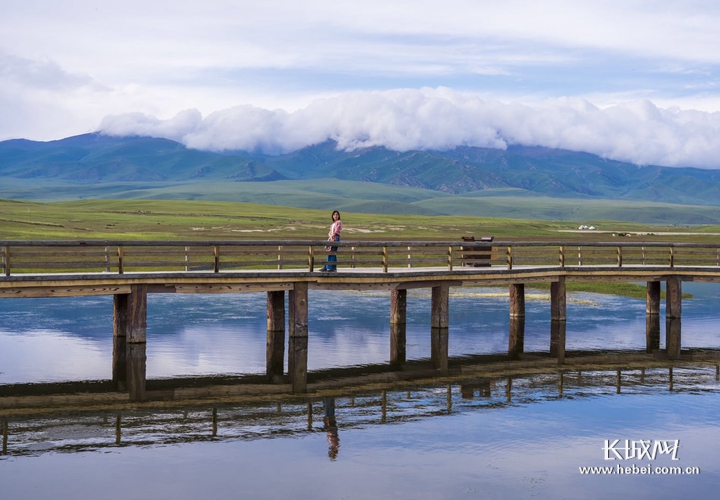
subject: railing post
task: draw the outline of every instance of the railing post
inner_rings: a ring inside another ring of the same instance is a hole
[[[351,247],[351,265],[350,267],[354,269],[356,267],[355,262],[356,259],[355,250],[356,247],[352,246],[354,247]]]
[[[383,246],[382,251],[382,262],[383,272],[386,273],[388,272],[388,248],[385,246]]]
[[[641,249],[642,253],[642,265],[646,265],[646,247],[643,246]]]
[[[313,272],[314,270],[314,250],[312,246],[308,246],[308,268],[309,272]]]
[[[185,266],[185,272],[187,272],[191,269],[190,268],[189,247],[185,246],[187,247],[184,247],[185,255],[184,254]]]
[[[559,263],[561,268],[564,268],[565,266],[565,261],[564,246],[560,246],[559,249]]]
[[[105,262],[105,272],[108,273],[111,271],[110,264],[109,246],[108,248],[107,245],[104,249],[105,255],[104,254]]]
[[[582,254],[582,247],[580,246],[578,246],[578,266],[582,266],[583,265]]]
[[[453,250],[452,246],[449,246],[448,249],[448,270],[451,271],[453,270]]]
[[[507,270],[511,270],[513,266],[513,258],[512,247],[508,245],[507,250]]]
[[[276,260],[281,261],[282,261],[282,254],[283,246],[278,246],[278,259]],[[277,268],[278,270],[282,270],[283,268],[283,267],[282,263],[279,262]]]
[[[622,267],[622,248],[623,247],[619,246],[617,248],[617,265],[618,267]]]
[[[408,257],[407,255],[408,263],[408,268],[412,268],[412,263],[411,258],[412,260],[411,253],[411,246],[409,246],[407,247],[408,253]],[[719,263],[720,261],[720,249],[718,250],[719,254]]]
[[[3,262],[4,272],[5,276],[10,276],[10,248],[9,246],[5,246],[4,248],[3,246]]]
[[[220,251],[219,246],[215,245],[214,247],[213,245],[214,266],[214,273],[219,273],[220,263]]]
[[[124,250],[122,246],[118,246],[118,274],[123,274],[124,272]]]
[[[670,249],[670,261],[669,263],[671,268],[675,267],[674,266],[674,262],[675,258],[674,253],[674,247],[671,246]]]

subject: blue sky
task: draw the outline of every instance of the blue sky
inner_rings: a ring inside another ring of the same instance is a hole
[[[486,1],[480,0],[339,2],[322,0],[257,2],[232,0],[178,1],[2,0],[0,34],[0,140],[21,137],[45,141],[100,129],[110,133],[143,133],[166,136],[203,149],[250,148],[284,151],[332,137],[347,147],[380,144],[395,148],[450,147],[461,144],[498,147],[517,142],[581,150],[636,162],[720,168],[720,62],[720,3],[713,1]],[[465,134],[442,127],[463,127]]]

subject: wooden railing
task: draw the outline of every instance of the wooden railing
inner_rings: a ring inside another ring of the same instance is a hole
[[[158,271],[211,272],[250,270],[301,270],[312,271],[325,264],[328,255],[337,255],[339,269],[372,268],[383,272],[412,268],[441,268],[449,270],[464,267],[500,267],[511,269],[523,266],[552,267],[582,267],[593,266],[720,267],[720,245],[684,243],[596,242],[588,243],[566,242],[492,242],[362,241],[333,243],[338,252],[326,252],[327,241],[312,240],[252,241],[96,241],[0,241],[0,276],[25,273],[122,273]]]

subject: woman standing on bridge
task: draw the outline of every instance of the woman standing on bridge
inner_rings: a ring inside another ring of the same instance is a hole
[[[333,221],[328,234],[328,240],[339,243],[342,229],[342,224],[339,211],[333,211],[331,216]],[[331,265],[330,262],[337,262],[337,256],[335,253],[338,249],[338,246],[326,247],[333,253],[327,256],[327,264],[319,271],[328,272],[337,272],[336,264]]]

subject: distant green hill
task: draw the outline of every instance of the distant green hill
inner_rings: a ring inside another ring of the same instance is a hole
[[[331,140],[284,155],[274,156],[239,151],[219,153],[193,150],[171,140],[142,137],[111,137],[99,134],[88,134],[50,142],[15,140],[0,142],[0,198],[44,200],[70,200],[90,198],[160,199],[236,201],[372,213],[434,215],[481,215],[504,217],[568,220],[610,219],[649,222],[693,224],[720,223],[720,171],[635,165],[606,159],[590,154],[537,147],[511,147],[506,150],[460,147],[450,151],[418,151],[398,152],[379,147],[340,151]]]

